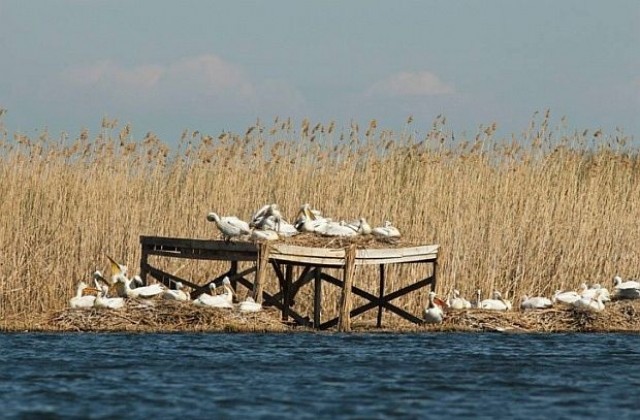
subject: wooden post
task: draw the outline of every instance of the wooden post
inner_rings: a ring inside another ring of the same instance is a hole
[[[148,268],[148,254],[144,246],[142,248],[140,266],[140,277],[142,280],[144,286],[148,285],[147,281],[147,277],[149,269]]]
[[[285,269],[285,279],[283,287],[283,299],[282,320],[286,322],[289,317],[289,312],[291,304],[291,295],[292,275],[293,266],[290,264],[286,264]]]
[[[315,330],[319,328],[321,321],[321,295],[322,291],[321,276],[321,267],[316,267],[314,271],[314,321],[313,321]]]
[[[345,258],[344,271],[343,288],[340,306],[340,318],[338,328],[339,332],[348,332],[351,330],[350,315],[352,305],[351,296],[351,290],[353,282],[353,278],[355,273],[355,264],[356,248],[354,243],[345,249]]]
[[[384,264],[380,264],[379,286],[378,303],[377,327],[381,329],[382,321],[383,301],[385,289],[385,268]]]
[[[255,279],[253,294],[254,301],[258,303],[262,303],[263,299],[262,295],[268,263],[270,249],[269,242],[265,241],[259,245],[258,253],[257,268]]]

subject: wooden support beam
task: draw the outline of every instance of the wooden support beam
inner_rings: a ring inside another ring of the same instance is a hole
[[[262,303],[262,296],[266,275],[269,258],[270,249],[269,242],[265,241],[266,242],[261,243],[258,250],[257,271],[256,273],[254,286],[253,295],[254,300],[258,303]]]
[[[382,315],[383,309],[382,300],[384,296],[385,288],[385,265],[380,263],[379,270],[379,291],[378,298],[379,300],[377,318],[377,322],[376,324],[379,329],[382,325]]]
[[[349,332],[351,329],[351,322],[350,314],[352,305],[351,298],[353,279],[355,272],[355,263],[356,249],[355,244],[352,244],[345,249],[345,256],[344,261],[345,263],[343,272],[344,280],[343,288],[340,303],[340,320],[338,328],[339,332]]]
[[[314,301],[313,324],[314,328],[319,328],[321,321],[321,307],[322,293],[321,272],[321,268],[319,267],[313,270],[314,278]]]

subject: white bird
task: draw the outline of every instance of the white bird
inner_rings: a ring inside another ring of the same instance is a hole
[[[87,284],[82,281],[77,284],[76,295],[70,299],[69,304],[72,309],[88,309],[93,307],[96,296],[90,295],[83,295],[84,291],[87,287]],[[100,292],[100,290],[97,291]]]
[[[250,237],[254,240],[259,241],[267,241],[276,240],[280,239],[280,238],[277,232],[273,230],[267,230],[253,229]]]
[[[263,229],[269,229],[274,230],[284,236],[289,236],[299,233],[293,227],[294,233],[291,228],[294,226],[284,220],[277,204],[268,204],[259,209],[253,216],[249,226],[254,228]]]
[[[119,309],[123,307],[125,303],[123,298],[119,297],[109,298],[107,297],[108,289],[107,285],[102,287],[95,299],[94,304],[95,307],[98,308]]]
[[[436,294],[433,290],[429,293],[428,304],[424,311],[424,318],[426,323],[440,323],[443,321],[444,313],[444,306],[439,298],[436,301]]]
[[[362,217],[357,220],[351,221],[346,223],[347,226],[352,229],[357,233],[361,235],[368,235],[372,233],[372,229],[370,225],[364,217]]]
[[[545,309],[553,307],[553,302],[549,299],[545,297],[540,297],[538,296],[534,297],[530,297],[525,294],[522,298],[520,307],[524,310],[530,309],[528,310]]]
[[[238,311],[242,313],[252,313],[261,311],[262,307],[263,306],[259,303],[255,302],[255,300],[250,296],[248,296],[244,301],[239,303],[238,307]]]
[[[577,292],[573,291],[564,291],[557,290],[552,298],[552,302],[566,305],[570,305],[577,300],[583,298]]]
[[[382,238],[399,238],[401,235],[398,229],[392,225],[391,221],[386,220],[382,227],[377,227],[372,229],[372,235]]]
[[[160,284],[156,283],[148,286],[141,287],[137,287],[133,289],[130,286],[132,282],[137,282],[142,283],[142,281],[137,274],[133,279],[119,279],[119,281],[124,283],[125,291],[127,298],[150,298],[162,294],[165,290],[164,286]]]
[[[248,223],[234,216],[219,217],[214,211],[207,214],[207,220],[215,223],[218,228],[223,235],[225,242],[229,242],[230,238],[246,235],[251,235],[251,230]]]
[[[313,232],[318,233],[322,229],[329,223],[331,222],[331,219],[326,218],[322,217],[320,212],[316,210],[311,210],[309,205],[305,203],[302,207],[299,213],[299,217],[295,220],[294,226],[298,231],[305,232]]]
[[[640,282],[632,280],[628,281],[623,281],[620,276],[614,276],[614,293],[616,298],[623,299],[635,299],[640,298]]]
[[[624,281],[621,277],[616,275],[614,278],[614,288],[617,289],[640,289],[640,282],[634,280]]]
[[[494,290],[492,299],[486,299],[481,301],[480,306],[481,309],[490,310],[495,310],[502,311],[511,310],[512,306],[511,303],[503,298],[500,292]]]
[[[175,282],[175,289],[166,289],[162,295],[162,298],[167,300],[186,301],[190,300],[190,296],[183,290],[184,288],[182,282]]]
[[[450,296],[448,300],[448,306],[453,309],[459,310],[466,309],[471,309],[471,303],[467,300],[461,296],[459,290],[455,289],[452,291],[453,297]]]
[[[571,305],[575,310],[583,312],[599,312],[604,310],[605,306],[602,300],[600,292],[597,292],[595,298],[587,297],[583,297],[573,302]]]
[[[604,288],[599,284],[595,284],[591,287],[588,287],[586,283],[581,283],[579,294],[584,298],[595,298],[596,294],[599,293],[601,297],[603,302],[606,302],[610,301],[610,295],[608,289]]]
[[[230,281],[228,277],[225,277],[222,282],[226,293],[220,295],[212,296],[208,294],[201,294],[194,302],[195,305],[227,309],[233,309],[233,297],[235,293],[230,286]],[[215,290],[215,286],[212,282],[209,286],[211,290]]]
[[[344,221],[338,223],[334,222],[327,223],[321,228],[316,231],[318,233],[323,236],[340,237],[352,237],[357,235],[356,231],[346,225]]]

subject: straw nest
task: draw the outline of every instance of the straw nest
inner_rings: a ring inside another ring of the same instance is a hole
[[[69,309],[53,314],[42,327],[45,329],[71,331],[106,331],[115,332],[119,331],[138,332],[286,332],[289,328],[281,322],[279,312],[271,307],[256,313],[241,313],[226,309],[200,307],[189,303],[158,300],[128,300],[123,310],[95,309],[87,310]]]
[[[301,233],[291,237],[285,237],[271,243],[281,243],[298,246],[324,248],[344,248],[353,244],[358,248],[384,248],[405,247],[418,246],[403,238],[389,238],[377,237],[373,235],[358,235],[350,237],[327,237],[312,233]]]

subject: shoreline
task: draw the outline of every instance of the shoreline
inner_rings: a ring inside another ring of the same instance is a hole
[[[158,305],[154,303],[133,301],[122,310],[77,310],[68,309],[49,313],[28,319],[18,316],[0,321],[0,333],[36,332],[52,333],[226,333],[337,333],[336,329],[320,331],[311,328],[282,323],[280,319],[280,312],[274,308],[267,308],[257,313],[243,314],[234,311],[195,307],[175,303]],[[462,310],[448,310],[442,324],[412,324],[386,312],[381,329],[376,327],[374,319],[352,318],[352,333],[377,333],[394,334],[417,333],[481,333],[485,332],[520,333],[640,333],[640,300],[617,300],[609,303],[604,311],[596,313],[578,312],[568,307],[558,307],[542,310],[532,310],[492,311],[476,309]]]

